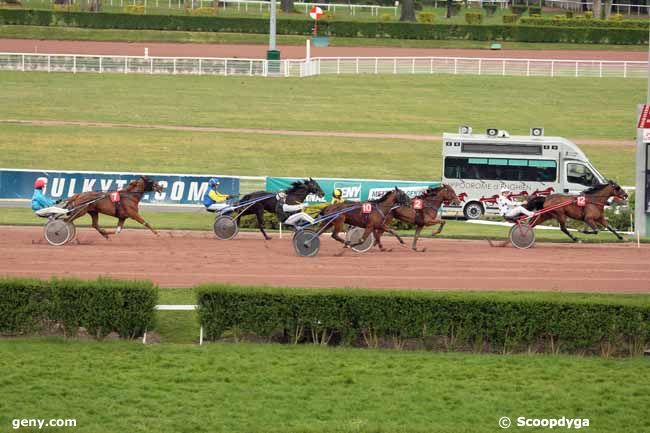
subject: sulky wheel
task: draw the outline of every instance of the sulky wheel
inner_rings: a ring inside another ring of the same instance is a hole
[[[311,257],[315,256],[318,252],[320,248],[320,240],[317,233],[314,231],[309,229],[305,229],[296,232],[293,237],[293,243],[294,249],[299,256],[306,257]]]
[[[535,242],[535,237],[534,228],[528,225],[524,224],[517,224],[511,227],[509,235],[511,243],[517,248],[522,249],[527,249],[533,246]]]
[[[239,231],[239,227],[236,220],[229,216],[224,215],[216,218],[214,225],[214,231],[217,238],[221,240],[229,240],[236,236]]]
[[[61,220],[51,220],[45,225],[44,230],[44,236],[48,243],[54,246],[60,246],[65,244],[69,240],[71,235],[71,231],[69,223]]]
[[[365,229],[358,227],[351,227],[346,234],[346,240],[350,245],[358,242],[362,237],[365,231]],[[370,234],[362,244],[350,248],[354,251],[360,253],[364,253],[371,249],[374,243],[374,236],[371,232]]]
[[[66,222],[66,223],[68,226],[70,233],[68,238],[66,242],[67,243],[71,242],[75,239],[76,235],[76,228],[74,224],[70,222]]]

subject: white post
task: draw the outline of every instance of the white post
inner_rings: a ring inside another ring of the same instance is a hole
[[[310,62],[311,54],[310,49],[311,47],[310,42],[311,42],[309,38],[307,38],[306,41],[306,62]]]
[[[175,75],[177,73],[176,68],[176,58],[173,58],[173,74]]]
[[[397,58],[394,58],[394,64],[393,71],[394,69],[394,74],[397,74]]]
[[[279,223],[279,238],[282,239],[282,223]]]
[[[433,58],[434,57],[430,58],[430,74],[433,74],[434,70],[434,65]]]
[[[454,59],[454,74],[457,74],[457,60],[459,59],[455,58]]]
[[[503,60],[502,61],[502,75],[505,76],[506,74],[506,63],[505,59]]]
[[[22,58],[22,64],[21,68],[24,73],[25,69],[25,56],[23,53]]]
[[[415,58],[412,58],[412,74],[415,74]]]
[[[204,344],[203,343],[203,328],[201,325],[200,329],[199,344],[200,345]]]
[[[554,77],[554,72],[555,66],[554,68],[555,62],[556,61],[552,61],[551,64],[551,77]]]
[[[578,70],[579,66],[578,66],[579,64],[576,60],[575,67],[575,77],[578,77],[579,75],[579,68]]]
[[[337,60],[337,75],[340,74],[340,57],[338,57]]]
[[[378,74],[378,59],[379,58],[375,57],[375,66],[374,70],[375,74]]]
[[[478,74],[480,77],[482,70],[482,59],[479,58],[478,61]]]
[[[153,67],[154,59],[152,58],[150,58],[150,74],[153,74]]]
[[[228,74],[228,59],[225,59],[224,66],[224,75],[227,76]]]
[[[356,61],[356,73],[358,76],[359,72],[359,59],[357,56]]]
[[[527,69],[526,76],[530,76],[530,60],[527,60]]]
[[[124,67],[124,74],[127,74],[128,72],[128,57],[125,57],[124,60],[125,60]]]
[[[148,47],[145,47],[144,50],[144,57],[147,58],[148,58]]]
[[[599,63],[599,77],[602,78],[603,76],[603,67],[602,69],[603,65],[601,60]]]
[[[146,344],[146,335],[147,337],[146,328],[143,335],[142,342],[144,344]]]
[[[624,67],[623,78],[627,78],[627,62],[624,62]],[[649,66],[650,68],[650,65],[648,65]]]
[[[99,72],[101,73],[103,72],[103,68],[102,63],[103,57],[99,57]]]
[[[77,55],[73,56],[73,73],[76,73],[76,56]]]
[[[202,59],[199,59],[199,75],[202,75]]]
[[[51,57],[49,54],[47,58],[48,62],[48,73],[52,72],[51,71]]]
[[[253,60],[249,60],[249,76],[252,76],[253,74]]]

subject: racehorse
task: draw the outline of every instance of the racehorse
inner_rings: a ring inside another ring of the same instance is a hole
[[[263,215],[265,211],[275,214],[278,202],[276,193],[265,191],[258,191],[246,195],[241,198],[240,203],[261,198],[268,195],[268,197],[253,204],[238,215],[236,219],[238,224],[241,217],[245,215],[254,214],[256,215],[258,226],[265,239],[270,241],[271,237],[267,235],[264,229],[264,222]],[[285,204],[292,205],[303,203],[308,194],[314,194],[321,198],[325,195],[317,181],[314,180],[310,177],[309,179],[293,182],[289,188],[285,191],[287,195]]]
[[[68,209],[80,208],[76,211],[72,212],[71,216],[65,220],[71,222],[88,213],[92,219],[92,226],[107,240],[109,235],[117,234],[122,230],[126,219],[131,218],[143,225],[158,236],[158,232],[139,214],[139,203],[144,193],[151,192],[162,192],[164,187],[142,175],[139,179],[130,182],[125,189],[112,192],[102,192],[92,191],[80,193],[71,197],[64,202],[64,207]],[[103,230],[98,223],[99,213],[119,218],[116,232]]]
[[[623,239],[609,223],[605,217],[604,207],[612,196],[616,200],[627,200],[628,194],[617,184],[609,179],[607,183],[596,185],[584,191],[577,196],[562,194],[552,194],[546,197],[541,196],[533,198],[526,204],[526,208],[532,211],[541,210],[555,206],[572,199],[570,204],[542,214],[531,222],[532,227],[550,219],[555,219],[559,222],[561,230],[574,241],[579,240],[566,229],[566,218],[584,221],[592,230],[582,232],[586,234],[598,234],[598,223],[614,234],[619,240]]]
[[[445,221],[438,217],[438,212],[443,204],[460,205],[460,199],[456,194],[452,187],[446,184],[434,188],[430,187],[411,201],[412,207],[400,207],[394,210],[393,216],[397,219],[403,222],[416,225],[416,229],[412,245],[413,251],[418,251],[417,246],[417,241],[423,228],[427,226],[439,225],[438,230],[433,232],[431,236],[435,236],[442,232],[445,224]],[[424,252],[427,248],[423,248],[420,252]],[[415,209],[421,206],[421,210]]]
[[[355,202],[346,202],[328,206],[320,212],[320,216],[326,216],[353,207],[359,207],[344,213],[330,221],[328,224],[333,226],[332,238],[339,242],[343,243],[345,247],[352,247],[363,244],[371,233],[374,233],[375,239],[375,244],[379,247],[381,251],[386,251],[381,242],[381,233],[388,232],[394,235],[403,246],[404,242],[396,232],[389,228],[386,223],[396,209],[402,206],[410,206],[410,199],[405,192],[395,187],[395,189],[389,191],[378,199],[366,201],[360,204]],[[360,240],[352,244],[339,237],[338,233],[342,231],[344,224],[365,228],[364,233]],[[370,212],[364,214],[364,206]]]

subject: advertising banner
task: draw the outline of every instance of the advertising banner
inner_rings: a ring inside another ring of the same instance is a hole
[[[56,199],[64,199],[81,192],[90,191],[114,191],[124,187],[131,181],[144,175],[164,186],[164,192],[145,194],[142,199],[142,203],[171,204],[200,204],[203,194],[207,191],[209,178],[215,177],[220,180],[219,192],[230,195],[238,195],[240,185],[239,178],[226,176],[171,174],[127,173],[105,172],[28,170],[0,169],[0,199],[31,199],[33,192],[34,181],[39,177],[48,177],[48,185],[45,194]]]
[[[398,187],[406,192],[409,196],[413,197],[419,194],[425,189],[430,186],[434,187],[440,185],[440,182],[434,181],[409,181],[387,180],[355,179],[333,178],[314,178],[319,184],[325,193],[325,197],[319,198],[314,195],[309,195],[305,201],[309,203],[323,203],[331,201],[333,192],[336,188],[341,190],[343,199],[350,201],[365,201],[379,198],[384,194],[394,187]],[[277,191],[284,190],[290,187],[291,183],[302,179],[298,178],[276,177],[267,177],[266,186],[266,191]]]

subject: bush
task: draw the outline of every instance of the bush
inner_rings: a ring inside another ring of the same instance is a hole
[[[519,15],[513,14],[504,14],[502,18],[504,24],[516,24],[519,19]]]
[[[639,354],[650,340],[650,302],[646,296],[632,301],[610,296],[582,296],[566,294],[493,294],[409,292],[384,292],[365,290],[280,289],[224,286],[201,286],[197,288],[198,317],[207,339],[217,340],[227,332],[240,337],[248,336],[295,343],[309,342],[317,344],[349,344],[368,347],[421,348],[436,350],[468,350],[505,353],[518,352],[589,353],[608,356],[613,354],[630,355]]]
[[[528,6],[521,4],[513,4],[511,8],[512,13],[520,16],[524,14],[528,8]]]
[[[339,37],[354,37],[432,40],[451,40],[455,39],[489,41],[556,42],[629,44],[645,44],[648,39],[648,31],[636,28],[564,28],[553,25],[515,25],[519,16],[513,15],[504,15],[503,20],[507,25],[439,24],[400,22],[355,22],[337,21],[324,22],[319,27],[324,34]],[[138,29],[223,32],[267,34],[269,21],[262,18],[231,18],[212,16],[148,15],[72,12],[68,13],[34,10],[16,10],[0,9],[0,24],[9,25],[28,25],[73,27],[111,29]],[[283,35],[311,35],[313,24],[312,20],[279,19],[277,23],[277,33]],[[541,18],[525,18],[529,20],[538,20]]]
[[[196,16],[213,16],[217,15],[217,9],[216,9],[212,7],[199,7],[201,8],[192,9],[188,9],[188,11],[191,15]]]
[[[419,12],[417,15],[417,21],[423,23],[432,23],[435,21],[436,15],[435,13],[431,12]]]
[[[573,11],[566,11],[565,16],[569,19],[573,18]]]
[[[124,11],[125,13],[134,14],[145,14],[145,9],[144,5],[128,5],[124,7]]]
[[[483,8],[485,11],[487,16],[489,17],[494,16],[494,15],[496,12],[498,7],[496,3],[485,3],[483,4]]]
[[[465,14],[465,22],[468,24],[481,24],[483,21],[483,15],[480,13],[471,13],[469,12]]]
[[[619,22],[623,21],[624,17],[622,14],[618,13],[616,14],[614,14],[610,15],[609,20]]]
[[[79,326],[86,328],[91,335],[102,337],[116,331],[121,337],[134,338],[142,335],[145,330],[153,327],[158,294],[157,289],[152,283],[143,281],[122,281],[102,278],[92,281],[85,281],[73,279],[54,279],[47,281],[12,278],[0,278],[0,333],[14,335],[45,331],[60,327],[64,330],[64,335],[76,335]]]
[[[586,13],[585,11],[584,18],[587,19],[593,19],[593,12],[591,11],[587,11]]]
[[[522,17],[519,24],[539,26],[554,26],[577,27],[602,28],[638,29],[643,29],[648,30],[650,23],[648,20],[626,20],[622,21],[612,20],[589,20],[577,18],[572,19],[568,19],[561,15],[556,15],[551,19],[540,17]]]
[[[393,21],[394,17],[392,14],[386,13],[384,13],[380,15],[380,21],[384,22]]]
[[[542,12],[542,8],[538,6],[530,6],[528,11],[530,16],[537,15],[541,16]]]

